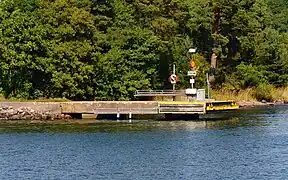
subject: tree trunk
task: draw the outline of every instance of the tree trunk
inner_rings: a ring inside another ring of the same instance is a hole
[[[215,81],[215,73],[216,69],[217,57],[215,53],[213,53],[211,57],[211,63],[209,77],[209,81],[210,83]]]
[[[215,7],[214,8],[214,33],[215,37],[214,42],[214,48],[217,47],[218,47],[220,31],[221,17],[221,11],[219,7],[217,6]],[[215,52],[213,52],[211,56],[211,63],[209,77],[209,82],[212,83],[215,81],[215,74],[217,61],[217,57]]]

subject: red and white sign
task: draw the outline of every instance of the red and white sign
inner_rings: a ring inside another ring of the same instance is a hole
[[[170,74],[169,81],[171,84],[176,84],[179,80],[178,76],[174,74],[172,74],[171,76]]]

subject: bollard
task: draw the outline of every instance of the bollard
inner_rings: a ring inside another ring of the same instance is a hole
[[[133,122],[132,121],[132,112],[130,110],[129,117],[129,123]]]
[[[117,122],[118,122],[120,118],[120,113],[118,109],[117,116]]]

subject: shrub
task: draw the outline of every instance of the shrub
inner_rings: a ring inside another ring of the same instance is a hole
[[[255,88],[254,97],[259,101],[260,101],[264,100],[268,102],[269,102],[273,101],[272,90],[273,90],[273,86],[265,83],[261,83]]]
[[[250,65],[246,65],[243,63],[242,63],[236,67],[237,71],[236,72],[238,78],[240,78],[239,81],[240,85],[243,89],[251,87],[255,87],[260,86],[261,89],[261,84],[265,84],[269,81],[267,81],[267,77],[265,76],[263,70],[262,72],[260,68]]]

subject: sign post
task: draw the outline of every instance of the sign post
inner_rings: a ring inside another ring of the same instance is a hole
[[[193,78],[197,75],[196,68],[196,64],[194,60],[192,59],[190,63],[190,65],[191,71],[188,71],[188,76],[191,76],[190,82],[192,89],[194,89],[195,79]]]
[[[177,78],[176,73],[176,67],[174,63],[173,68],[173,73]],[[176,82],[174,83],[173,84],[173,91],[175,91],[176,86]]]
[[[173,72],[170,76],[169,78],[169,82],[172,84],[173,88],[173,93],[176,89],[176,84],[179,79],[178,78],[176,74],[176,67],[174,63],[173,68]],[[175,96],[173,96],[173,101],[175,101]]]
[[[197,68],[196,70],[197,66],[196,63],[194,59],[193,53],[197,52],[196,51],[196,49],[189,49],[189,51],[188,52],[192,54],[192,58],[189,64],[190,68],[190,69],[187,74],[187,75],[191,77],[190,81],[191,87],[191,88],[186,89],[186,94],[187,96],[189,101],[192,101],[196,99],[197,94],[197,90],[194,85],[195,83],[195,78],[197,74]]]
[[[175,65],[173,65],[173,73],[171,74],[169,78],[169,82],[173,85],[173,92],[176,88],[176,83],[177,83],[179,79],[178,76],[177,77],[175,70],[176,72],[175,67]]]

